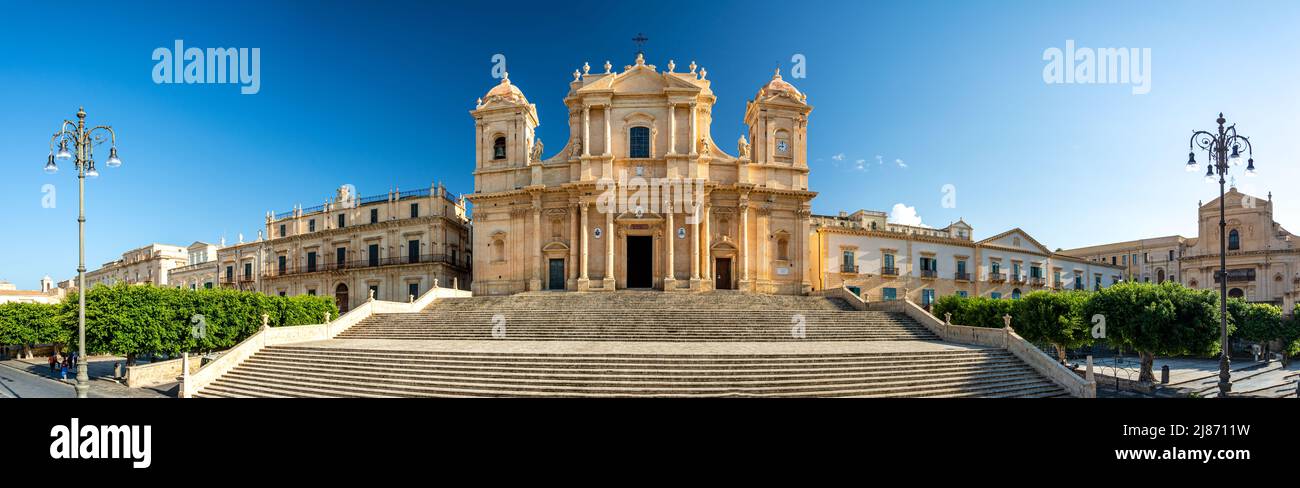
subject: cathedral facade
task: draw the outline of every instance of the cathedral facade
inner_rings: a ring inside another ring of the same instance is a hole
[[[607,61],[602,70],[585,65],[574,76],[565,99],[569,136],[558,150],[548,155],[534,131],[540,123],[536,108],[506,76],[470,112],[475,122],[476,152],[473,195],[473,292],[477,295],[496,295],[538,290],[607,291],[630,288],[655,289],[669,292],[726,289],[778,294],[802,294],[812,289],[808,263],[811,201],[816,194],[808,190],[807,125],[811,108],[805,96],[776,73],[748,104],[743,118],[749,134],[712,134],[713,95],[706,71],[693,63],[683,72],[671,60],[662,71],[638,54],[634,63],[617,70]],[[737,137],[734,154],[726,152],[715,141]]]

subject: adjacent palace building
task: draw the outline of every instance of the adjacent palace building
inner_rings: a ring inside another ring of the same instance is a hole
[[[196,242],[187,247],[154,244],[132,251],[88,275],[88,283],[146,283],[190,289],[227,287],[278,295],[333,295],[345,311],[370,297],[401,302],[436,285],[469,288],[478,296],[547,290],[600,292],[631,288],[683,292],[727,289],[770,294],[801,294],[843,286],[869,300],[909,299],[925,304],[949,294],[1012,299],[1034,290],[1100,289],[1131,275],[1132,268],[1085,253],[1055,253],[1018,228],[975,241],[971,226],[962,220],[940,229],[889,224],[884,213],[863,210],[833,217],[811,214],[807,134],[811,106],[806,96],[776,73],[748,102],[744,115],[745,133],[716,134],[712,131],[714,96],[705,70],[692,63],[682,72],[671,60],[662,71],[638,54],[633,65],[575,71],[566,96],[568,137],[550,157],[544,157],[537,109],[507,75],[470,110],[475,126],[474,193],[453,199],[442,186],[361,198],[347,185],[322,205],[268,215],[256,241],[233,244]],[[716,140],[736,140],[734,153],[726,152]],[[466,200],[474,204],[471,226]]]
[[[271,295],[334,295],[341,311],[346,311],[368,299],[372,291],[376,299],[406,301],[434,286],[468,288],[472,258],[470,226],[464,198],[453,198],[440,183],[432,187],[359,198],[349,184],[339,188],[334,197],[315,207],[293,209],[279,214],[268,213],[257,240],[230,245],[196,242],[187,247],[154,244],[130,251],[121,258],[85,275],[87,284],[143,283],[187,289],[223,287],[262,292]],[[75,278],[59,284],[65,288],[76,287]]]
[[[1227,273],[1228,295],[1249,301],[1278,305],[1287,313],[1291,313],[1300,297],[1300,240],[1273,220],[1272,194],[1264,199],[1242,193],[1233,187],[1224,195],[1227,227]],[[1064,254],[1121,267],[1129,279],[1151,282],[1176,281],[1192,288],[1216,290],[1220,288],[1217,273],[1220,261],[1219,203],[1218,198],[1198,207],[1198,237],[1188,238],[1178,235],[1098,245],[1062,251]]]

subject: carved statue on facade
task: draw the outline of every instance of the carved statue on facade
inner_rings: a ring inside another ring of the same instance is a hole
[[[750,145],[747,141],[744,135],[741,135],[738,141],[738,158],[743,159],[748,159],[750,156]]]
[[[710,146],[707,137],[701,137],[699,141],[698,147],[699,149],[699,153],[704,154],[710,154]]]
[[[581,138],[575,137],[573,140],[572,146],[571,157],[577,158],[582,155],[582,142]]]
[[[541,162],[542,153],[543,149],[543,145],[542,141],[539,136],[534,143],[530,157],[530,161],[535,162]]]

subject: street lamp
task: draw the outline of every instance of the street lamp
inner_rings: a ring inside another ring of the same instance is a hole
[[[1252,147],[1248,138],[1238,135],[1234,124],[1225,128],[1226,120],[1221,112],[1216,121],[1218,125],[1217,132],[1201,131],[1194,131],[1189,144],[1189,159],[1186,166],[1190,172],[1198,168],[1195,159],[1195,148],[1206,151],[1208,160],[1206,179],[1212,182],[1217,171],[1220,190],[1219,220],[1220,238],[1220,268],[1217,273],[1219,280],[1221,296],[1220,302],[1221,322],[1221,353],[1219,379],[1219,397],[1227,397],[1231,391],[1230,374],[1230,365],[1227,323],[1226,221],[1224,193],[1225,177],[1230,165],[1239,166],[1243,147],[1247,154],[1248,164],[1246,174],[1253,176],[1255,172]]]
[[[67,147],[71,143],[75,151],[74,164],[77,171],[79,190],[79,212],[78,221],[79,243],[78,287],[79,295],[79,309],[78,336],[79,344],[76,381],[76,390],[78,398],[87,398],[89,390],[85,345],[85,234],[84,230],[85,216],[85,177],[95,178],[99,175],[93,159],[93,147],[99,145],[107,139],[110,143],[110,155],[105,164],[109,167],[116,167],[121,165],[115,145],[115,133],[110,126],[97,126],[89,129],[85,127],[86,114],[83,107],[78,109],[76,123],[65,119],[59,131],[52,136],[50,143],[50,154],[44,167],[44,172],[52,174],[58,171],[56,160],[66,162],[74,157]],[[58,143],[58,153],[54,148]]]

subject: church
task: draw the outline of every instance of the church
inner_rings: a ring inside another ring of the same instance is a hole
[[[812,288],[808,259],[812,192],[808,189],[807,126],[811,109],[806,96],[776,73],[749,101],[743,118],[748,134],[712,133],[712,108],[716,100],[705,69],[692,62],[683,70],[670,60],[664,70],[649,64],[639,52],[633,64],[616,70],[608,61],[594,70],[588,63],[574,73],[564,102],[568,109],[569,136],[557,151],[546,153],[535,131],[540,124],[537,108],[506,75],[479,100],[471,114],[475,122],[476,151],[473,195],[473,294],[498,295],[541,290],[598,291],[641,289],[683,292],[729,289],[772,294],[807,294]],[[726,152],[716,141],[735,141],[735,153]]]

